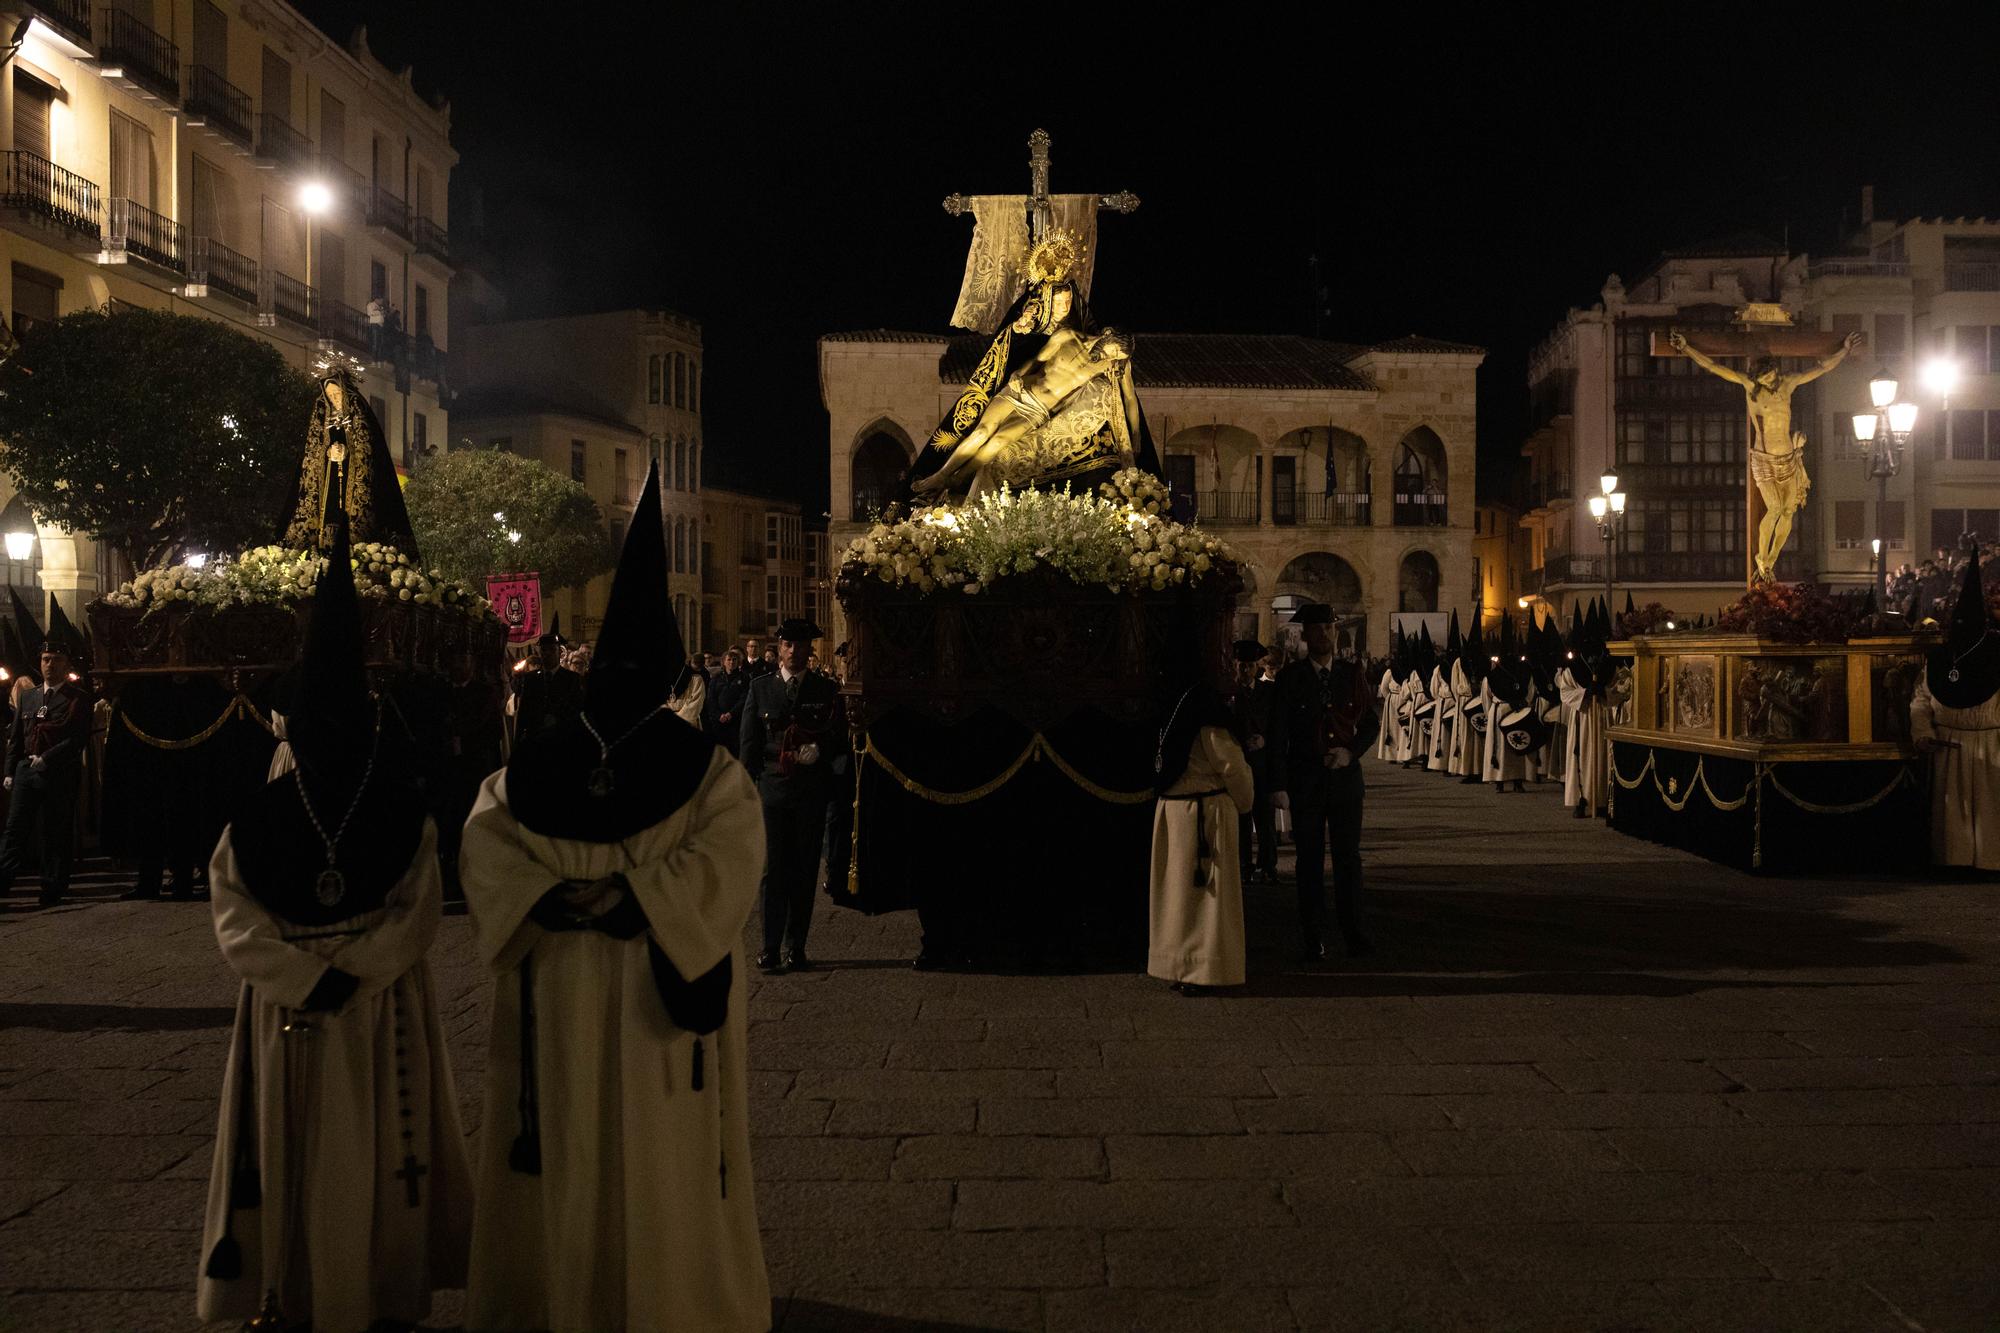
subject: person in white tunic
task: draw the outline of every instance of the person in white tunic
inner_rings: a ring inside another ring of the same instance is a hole
[[[1378,714],[1384,721],[1376,742],[1376,756],[1380,761],[1393,759],[1395,739],[1396,694],[1400,684],[1392,650],[1391,662],[1386,665],[1377,686]]]
[[[1458,723],[1454,733],[1453,763],[1450,772],[1459,776],[1462,783],[1471,784],[1483,780],[1485,722],[1483,684],[1487,656],[1479,626],[1475,623],[1473,632],[1452,668],[1451,685],[1457,707]]]
[[[1931,838],[1933,860],[1938,864],[1990,870],[2000,869],[2000,637],[1987,612],[1975,549],[1944,642],[1927,655],[1925,671],[1910,703],[1910,735],[1915,748],[1930,756],[1932,805]]]
[[[522,741],[506,769],[486,780],[465,832],[460,868],[481,957],[497,980],[477,1171],[479,1191],[465,1323],[473,1331],[768,1330],[773,1316],[753,1193],[748,1116],[746,971],[739,950],[765,862],[761,804],[742,764],[672,712],[668,687],[685,656],[671,609],[656,467],[639,501],[614,580],[580,715]]]
[[[1246,979],[1244,910],[1238,846],[1240,816],[1251,811],[1255,785],[1247,758],[1229,730],[1230,716],[1223,703],[1198,685],[1181,694],[1159,738],[1156,812],[1151,867],[1149,974],[1186,993],[1212,987],[1242,985]]]
[[[411,758],[384,738],[379,712],[369,698],[344,520],[337,520],[335,542],[317,592],[288,752],[298,761],[238,809],[210,862],[211,911],[224,959],[241,981],[206,1208],[196,1314],[205,1322],[262,1316],[327,1333],[362,1333],[378,1324],[411,1325],[430,1314],[433,1289],[462,1286],[473,1203],[463,1133],[426,953],[440,926],[441,890],[435,830],[413,781]]]

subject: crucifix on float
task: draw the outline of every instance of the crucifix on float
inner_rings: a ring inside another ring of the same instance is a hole
[[[1049,191],[1050,171],[1049,148],[1052,140],[1045,130],[1038,129],[1030,136],[1030,193],[1023,198],[1029,214],[1030,240],[1038,243],[1053,224],[1052,198]],[[1138,197],[1129,190],[1096,197],[1096,207],[1126,214],[1136,211],[1140,204]],[[952,194],[943,201],[943,208],[955,217],[975,209],[974,198],[960,194]]]
[[[1736,331],[1701,330],[1689,334],[1675,329],[1664,338],[1654,333],[1650,352],[1655,356],[1686,356],[1702,370],[1744,388],[1748,422],[1746,496],[1747,585],[1774,579],[1776,565],[1789,537],[1794,516],[1804,505],[1811,482],[1805,466],[1806,435],[1792,425],[1792,393],[1831,370],[1864,341],[1860,333],[1841,335],[1793,328],[1789,313],[1778,303],[1749,303],[1738,312]],[[1816,363],[1802,371],[1783,371],[1779,358],[1811,359]],[[1726,359],[1744,359],[1744,371],[1722,364]]]

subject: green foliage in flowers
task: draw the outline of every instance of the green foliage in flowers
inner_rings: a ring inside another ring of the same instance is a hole
[[[242,606],[289,606],[312,598],[325,558],[317,554],[265,545],[234,556],[216,556],[199,569],[182,564],[145,571],[105,598],[113,606],[154,610],[175,606],[217,611]],[[487,615],[489,605],[479,591],[416,564],[393,546],[364,542],[353,547],[352,558],[356,590],[364,600],[395,601],[454,609],[476,619]]]
[[[21,348],[0,372],[0,464],[39,519],[110,544],[141,570],[190,550],[227,551],[270,538],[294,480],[313,393],[311,378],[289,367],[275,349],[209,319],[134,308],[116,313],[80,312],[34,326],[22,336]]]
[[[929,592],[944,587],[973,595],[999,580],[1048,567],[1081,585],[1160,590],[1197,581],[1219,566],[1235,564],[1236,556],[1224,541],[1162,516],[1167,491],[1156,480],[1129,468],[1095,496],[1073,494],[1069,489],[1013,491],[1006,487],[964,504],[919,509],[903,520],[879,523],[849,545],[842,560],[852,574]]]
[[[403,495],[420,548],[443,574],[481,588],[488,575],[532,571],[539,573],[545,591],[578,585],[611,568],[616,558],[601,510],[582,485],[534,460],[491,449],[466,449],[432,456],[416,466]]]

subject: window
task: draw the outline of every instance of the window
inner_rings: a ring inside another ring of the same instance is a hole
[[[700,487],[699,478],[699,462],[701,446],[697,439],[690,444],[688,467],[688,490],[693,491],[699,491]]]
[[[766,520],[765,559],[773,563],[779,558],[780,536],[780,517],[775,514],[768,514]]]
[[[32,153],[45,159],[52,158],[50,127],[54,90],[17,66],[14,73],[14,145],[16,149]]]
[[[193,9],[193,62],[225,78],[229,73],[227,57],[227,18],[211,0],[196,0]]]
[[[191,218],[194,236],[210,238],[228,244],[231,235],[229,202],[230,198],[225,176],[211,163],[197,155],[192,158],[191,189]]]
[[[115,110],[109,112],[110,145],[109,196],[114,199],[128,199],[148,209],[157,210],[157,166],[152,133],[142,125]]]
[[[1844,336],[1851,333],[1864,332],[1866,319],[1864,315],[1857,313],[1837,313],[1831,316],[1831,330],[1834,334]]]
[[[1868,539],[1864,535],[1866,500],[1836,500],[1835,505],[1833,547],[1838,550],[1856,549],[1866,545]]]
[[[1908,550],[1908,536],[1906,526],[1905,501],[1896,500],[1880,505],[1879,528],[1886,550]]]
[[[699,412],[699,363],[691,359],[688,364],[687,377],[687,407],[692,412]]]
[[[290,62],[266,46],[262,51],[261,82],[262,103],[259,109],[288,123],[292,120],[292,72]]]
[[[386,300],[387,290],[387,275],[385,266],[380,261],[370,261],[370,281],[369,294],[371,300]]]
[[[684,375],[685,371],[685,359],[681,353],[674,353],[672,359],[672,406],[685,407]]]
[[[623,448],[616,448],[614,452],[614,465],[615,503],[628,504],[632,503],[632,490],[629,469],[629,452]]]
[[[1982,460],[1986,458],[1986,413],[1978,409],[1955,409],[1950,412],[1950,458],[1954,460]]]
[[[344,161],[346,142],[345,111],[344,104],[328,90],[321,88],[320,147],[323,153],[339,161]]]
[[[570,460],[570,473],[572,480],[580,484],[586,482],[586,448],[584,440],[575,439],[571,440]]]
[[[1969,374],[1983,373],[1988,363],[1988,343],[1986,326],[1959,326],[1954,329],[1953,354],[1960,363],[1963,372]]]
[[[685,490],[687,474],[687,444],[683,437],[677,440],[675,446],[672,486],[674,490]]]
[[[16,335],[24,334],[40,322],[52,322],[58,318],[60,294],[63,284],[61,279],[17,262],[12,265],[13,299],[10,323]]]
[[[767,575],[766,580],[766,605],[767,623],[775,625],[782,620],[781,607],[780,578],[776,575]]]
[[[428,450],[427,415],[422,412],[413,412],[411,419],[411,439],[406,463],[422,457]]]
[[[1990,339],[1986,369],[1988,373],[2000,373],[2000,328],[1989,327]]]
[[[414,330],[417,337],[426,339],[430,337],[430,324],[429,295],[427,287],[422,284],[415,284],[413,294],[413,306]]]
[[[648,358],[647,400],[648,404],[659,404],[662,400],[662,357],[656,353]]]
[[[1875,353],[1884,358],[1900,358],[1905,354],[1907,343],[1907,329],[1905,316],[1899,313],[1874,315],[1873,341]]]

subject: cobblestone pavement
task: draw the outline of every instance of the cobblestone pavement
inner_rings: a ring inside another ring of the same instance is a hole
[[[758,1197],[781,1329],[1220,1329],[1994,1329],[2000,1317],[2000,883],[1757,880],[1566,817],[1549,791],[1514,796],[1372,764],[1368,844],[1380,954],[1305,974],[1292,963],[1289,888],[1251,890],[1252,984],[1245,995],[1184,1000],[1141,976],[936,975],[908,972],[916,923],[822,908],[814,940],[823,969],[756,984],[751,1027]],[[201,905],[117,903],[103,883],[76,905],[40,912],[18,894],[0,914],[0,1327],[14,1329],[190,1329],[200,1207],[233,995]],[[464,917],[452,917],[435,953],[469,1126],[475,1129],[488,1001]]]

